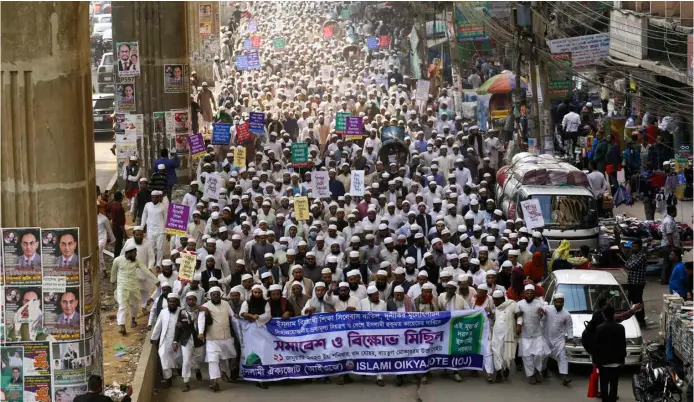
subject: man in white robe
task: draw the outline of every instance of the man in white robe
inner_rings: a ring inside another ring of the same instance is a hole
[[[181,308],[177,328],[174,339],[174,352],[180,347],[182,356],[182,364],[181,373],[184,383],[183,393],[190,390],[190,379],[192,371],[195,370],[197,381],[202,380],[202,376],[199,366],[204,354],[204,345],[196,346],[201,343],[197,337],[198,331],[198,317],[200,313],[197,303],[199,293],[194,290],[190,290],[185,295],[185,305]],[[203,290],[200,286],[198,289]]]
[[[155,272],[154,270],[156,261],[153,248],[147,239],[144,238],[144,232],[142,226],[135,226],[133,229],[133,237],[129,238],[125,243],[121,256],[123,256],[125,248],[132,244],[136,247],[138,259],[142,261],[146,268],[151,272]],[[148,279],[147,275],[142,271],[138,271],[138,277],[140,289],[140,295],[141,307],[143,314],[146,313],[147,304],[155,283]]]
[[[115,297],[118,304],[117,323],[119,327],[119,331],[122,335],[126,335],[125,323],[128,309],[130,309],[131,321],[131,327],[136,327],[135,319],[137,315],[140,296],[139,292],[140,288],[138,277],[138,272],[142,271],[149,280],[156,281],[156,278],[152,272],[147,270],[142,261],[137,259],[137,249],[133,243],[124,248],[124,255],[116,257],[113,262],[111,270],[111,283],[116,284]]]
[[[549,356],[557,362],[559,372],[563,377],[563,385],[568,385],[572,382],[568,375],[568,360],[565,347],[567,341],[571,341],[573,337],[573,326],[571,314],[564,308],[564,295],[561,293],[555,293],[553,300],[553,305],[545,306],[544,309],[547,317],[544,329],[544,335],[550,350]],[[547,362],[548,358],[545,358],[543,365],[545,374],[546,372]]]
[[[493,301],[495,306],[494,311],[494,318],[491,341],[491,345],[493,356],[494,368],[496,372],[495,382],[501,382],[503,378],[508,378],[510,372],[510,368],[514,363],[516,348],[516,339],[515,328],[517,307],[516,302],[511,299],[506,299],[505,294],[500,290],[495,290],[492,295]]]
[[[540,300],[535,298],[535,288],[533,284],[529,284],[524,287],[525,293],[525,299],[521,300],[517,303],[518,311],[518,315],[516,323],[516,332],[520,335],[519,350],[518,355],[522,357],[525,373],[530,384],[535,384],[542,381],[541,369],[544,357],[549,354],[549,349],[543,335],[542,325],[546,317],[543,304]]]
[[[198,337],[205,342],[205,361],[208,362],[209,373],[211,382],[209,388],[216,392],[220,391],[219,380],[222,376],[221,363],[225,365],[229,359],[237,357],[233,339],[231,333],[230,319],[234,318],[234,314],[227,301],[221,299],[222,293],[222,289],[216,286],[209,289],[209,294],[210,300],[202,306],[201,310],[207,313],[198,315]],[[206,317],[208,313],[212,321],[211,325],[206,326]],[[207,327],[207,334],[204,333]]]
[[[152,201],[147,203],[144,208],[142,215],[142,223],[145,228],[147,239],[154,249],[157,265],[161,264],[165,251],[166,237],[165,230],[167,210],[167,206],[162,202],[163,192],[156,190],[151,192]]]
[[[380,311],[384,312],[387,311],[387,305],[385,301],[380,299],[378,289],[374,286],[369,286],[367,289],[367,297],[361,300],[359,310],[362,311]],[[384,381],[382,375],[378,374],[377,377],[377,384],[382,387],[384,386]]]
[[[177,344],[174,344],[174,336],[180,312],[179,305],[179,297],[177,293],[172,292],[167,295],[167,308],[160,313],[154,326],[150,340],[151,344],[158,344],[158,351],[164,380],[164,384],[169,388],[172,384],[172,370],[180,367],[179,363],[181,359],[181,352]]]
[[[99,255],[99,259],[100,271],[102,276],[105,274],[106,270],[103,256],[103,252],[106,244],[111,244],[115,243],[116,239],[111,227],[109,219],[106,216],[99,212],[100,204],[97,200],[97,226]]]
[[[333,294],[330,298],[336,312],[343,311],[357,311],[360,306],[360,300],[356,297],[351,295],[350,292],[349,283],[345,282],[340,282],[336,291],[337,295]]]

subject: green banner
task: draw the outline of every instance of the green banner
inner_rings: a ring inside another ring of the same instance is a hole
[[[352,13],[350,8],[348,7],[343,7],[341,11],[341,18],[344,19],[349,19],[352,17]]]
[[[571,53],[559,53],[552,55],[552,59],[558,62],[563,68],[553,65],[549,72],[548,96],[551,100],[564,99],[572,95],[572,58]]]
[[[339,133],[344,133],[346,130],[346,121],[347,117],[351,116],[351,113],[347,112],[338,112],[336,115],[335,131]]]
[[[283,37],[279,37],[281,38],[274,38],[273,41],[273,46],[274,50],[282,50],[285,48],[286,44],[286,39]]]
[[[300,142],[298,143],[293,143],[291,147],[291,160],[294,167],[307,166],[309,157],[308,154],[308,144],[304,142]]]

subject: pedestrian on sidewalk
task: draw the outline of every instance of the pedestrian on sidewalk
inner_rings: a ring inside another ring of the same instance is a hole
[[[600,392],[603,402],[616,402],[618,397],[618,385],[621,368],[624,364],[626,355],[626,344],[625,327],[615,321],[614,316],[615,311],[613,306],[609,305],[602,310],[602,312],[605,322],[598,326],[595,335],[595,353],[593,357],[594,362],[598,367],[600,379]]]

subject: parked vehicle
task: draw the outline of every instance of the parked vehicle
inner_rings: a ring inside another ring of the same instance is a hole
[[[682,396],[685,385],[684,381],[679,377],[676,371],[669,363],[666,358],[665,354],[664,345],[657,343],[651,343],[644,349],[644,357],[640,372],[632,376],[632,391],[637,402],[678,402],[683,401]]]
[[[103,93],[101,94],[93,94],[92,98],[93,102],[93,115],[94,133],[95,139],[106,140],[112,140],[114,135],[113,121],[115,97],[113,93]]]
[[[108,93],[113,94],[115,91],[114,80],[115,82],[114,65],[114,57],[112,52],[104,53],[97,71],[98,92],[103,93]]]
[[[571,314],[573,325],[573,341],[566,345],[567,356],[570,363],[577,364],[592,364],[590,357],[581,343],[582,334],[596,308],[596,302],[600,296],[610,295],[616,312],[627,311],[632,306],[623,289],[611,272],[595,270],[560,270],[554,272],[544,281],[542,286],[545,290],[545,300],[551,302],[553,294],[560,293],[564,294],[565,302],[564,307]],[[627,342],[627,354],[624,365],[637,365],[641,363],[641,353],[643,341],[641,330],[635,317],[632,317],[620,323],[624,326]]]
[[[599,228],[596,200],[591,191],[585,174],[570,164],[559,161],[548,155],[535,155],[528,153],[520,153],[513,157],[512,164],[500,168],[497,172],[497,179],[493,190],[497,205],[508,219],[523,218],[523,213],[519,203],[532,199],[538,199],[544,222],[544,235],[549,240],[551,248],[556,248],[562,239],[570,240],[572,249],[577,250],[584,245],[594,249],[598,248]]]

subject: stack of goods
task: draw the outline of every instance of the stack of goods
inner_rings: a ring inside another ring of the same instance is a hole
[[[682,360],[685,364],[692,364],[693,360],[692,356],[694,348],[694,327],[693,323],[694,305],[692,302],[685,302],[681,297],[673,295],[663,295],[663,307],[661,315],[661,333],[664,334],[666,339],[671,335],[673,348],[676,356]]]

